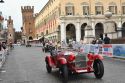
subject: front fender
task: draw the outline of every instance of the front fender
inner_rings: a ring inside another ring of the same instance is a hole
[[[67,60],[64,58],[59,58],[58,61],[59,65],[62,65],[67,64]]]
[[[95,54],[89,54],[87,55],[89,60],[93,60],[98,59],[103,60],[104,59],[103,56],[102,56],[98,54],[94,55]]]
[[[46,56],[45,60],[46,64],[48,64],[50,67],[53,62],[51,56]]]
[[[99,55],[94,55],[94,60],[97,59],[103,60],[104,59],[103,56]]]

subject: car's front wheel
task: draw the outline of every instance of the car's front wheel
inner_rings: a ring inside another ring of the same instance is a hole
[[[94,70],[95,77],[98,79],[101,79],[103,77],[104,73],[104,67],[102,61],[98,59],[97,58],[94,62],[93,66]]]
[[[67,65],[62,65],[60,71],[61,71],[62,79],[63,83],[67,83],[68,79],[68,70]]]
[[[46,68],[48,73],[51,73],[52,71],[52,67],[50,66],[48,66],[50,65],[46,63]]]

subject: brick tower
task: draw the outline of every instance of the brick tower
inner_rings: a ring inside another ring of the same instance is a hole
[[[10,15],[8,20],[7,18],[7,25],[8,29],[7,42],[9,43],[11,43],[9,42],[14,43],[15,37],[15,29],[13,27],[13,20],[12,20]]]
[[[33,39],[35,36],[35,30],[34,26],[35,28],[34,19],[34,6],[30,7],[32,6],[23,6],[25,7],[21,7],[22,15],[22,21],[23,25],[22,30],[22,38],[25,44],[28,40],[33,40]]]

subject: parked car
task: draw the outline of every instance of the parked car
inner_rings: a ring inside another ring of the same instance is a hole
[[[31,44],[28,42],[26,45],[26,47],[31,47]]]
[[[102,78],[104,73],[104,69],[103,62],[102,63],[103,57],[101,55],[97,54],[96,55],[92,53],[83,53],[79,51],[72,50],[66,49],[67,50],[62,50],[56,51],[58,50],[53,50],[50,55],[46,56],[45,59],[47,72],[50,73],[52,72],[52,69],[58,68],[61,76],[62,76],[63,80],[62,78],[63,83],[67,83],[69,75],[70,74],[75,74],[88,73],[92,73],[92,72],[94,73],[96,78],[100,79]]]

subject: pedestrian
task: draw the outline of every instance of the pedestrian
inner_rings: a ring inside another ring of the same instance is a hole
[[[96,38],[94,38],[91,43],[94,44],[96,44],[97,41]]]
[[[103,41],[104,41],[104,44],[110,44],[110,39],[107,35],[106,33],[105,36],[105,37]]]
[[[57,43],[57,50],[60,49],[61,49],[61,45],[59,40]]]
[[[103,41],[100,37],[99,40],[96,42],[99,44],[103,44]]]
[[[75,45],[76,41],[73,40],[72,43],[72,48],[75,49]]]
[[[64,41],[62,41],[61,46],[62,48],[66,48],[67,47],[67,43]]]
[[[0,51],[2,51],[2,45],[0,41]]]

